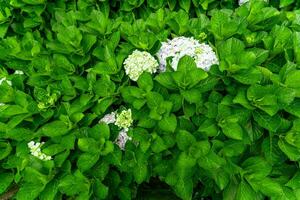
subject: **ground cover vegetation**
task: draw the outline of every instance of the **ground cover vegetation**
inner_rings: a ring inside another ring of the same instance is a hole
[[[74,199],[78,200],[99,199],[145,199],[166,200],[170,199],[255,200],[300,200],[300,24],[300,2],[296,0],[255,0],[247,1],[225,0],[57,0],[0,0],[0,199],[32,200],[36,199],[45,200]]]

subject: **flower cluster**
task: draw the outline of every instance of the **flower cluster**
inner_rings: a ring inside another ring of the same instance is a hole
[[[5,82],[9,85],[11,86],[12,84],[12,82],[8,80],[4,77],[0,79],[0,85]]]
[[[129,110],[124,110],[119,114],[117,114],[115,124],[116,125],[120,128],[127,129],[131,126],[132,122],[133,122],[132,117],[131,109],[127,109]]]
[[[248,0],[239,0],[239,4],[241,7],[241,5],[246,3],[250,1]],[[268,0],[264,0],[267,2],[268,2]]]
[[[16,70],[14,73],[14,74],[19,75],[23,75],[24,73],[24,72],[20,70]]]
[[[137,81],[140,75],[144,72],[154,73],[156,72],[158,67],[158,63],[156,59],[149,53],[144,51],[135,50],[131,55],[130,54],[126,60],[125,58],[124,65],[125,71],[131,80],[136,81]]]
[[[120,148],[120,149],[124,150],[125,149],[125,145],[127,141],[133,139],[127,135],[129,127],[132,125],[132,121],[133,122],[131,109],[126,110],[120,111],[122,112],[118,114],[115,112],[113,112],[109,114],[107,114],[98,122],[102,122],[107,124],[111,124],[113,123],[121,129],[115,142]]]
[[[32,141],[27,144],[29,149],[30,149],[31,154],[41,160],[48,161],[46,160],[50,160],[52,159],[51,156],[48,156],[41,151],[41,147],[43,146],[44,142],[40,143],[39,142],[35,143],[36,142]]]
[[[107,114],[98,122],[102,122],[108,124],[115,123],[116,119],[116,112],[111,112],[113,113]]]
[[[127,131],[126,129],[122,129],[119,133],[119,134],[115,142],[120,148],[120,149],[125,150],[125,146],[127,141],[130,140],[132,140],[132,138],[128,136]]]
[[[171,67],[176,71],[179,60],[184,56],[187,55],[193,58],[198,68],[201,68],[207,71],[209,70],[211,66],[215,64],[219,64],[218,59],[215,53],[212,48],[208,45],[203,43],[199,43],[199,41],[194,39],[193,37],[189,38],[185,37],[178,37],[173,39],[166,42],[162,42],[162,45],[160,49],[157,54],[160,64],[160,71],[165,72],[167,63],[167,58],[172,58],[171,63]]]

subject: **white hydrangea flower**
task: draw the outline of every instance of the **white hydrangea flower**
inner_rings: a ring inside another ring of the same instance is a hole
[[[103,122],[107,124],[115,123],[116,119],[116,114],[117,113],[113,112],[109,114],[107,114],[99,121],[100,122],[98,123]]]
[[[158,67],[158,63],[156,59],[149,53],[145,51],[142,51],[136,50],[130,55],[129,55],[127,59],[126,58],[123,64],[124,64],[125,71],[131,80],[136,81],[137,81],[140,75],[144,72],[154,73],[156,72]]]
[[[116,115],[116,119],[115,124],[116,125],[120,128],[126,129],[126,130],[131,126],[132,122],[133,122],[131,109],[127,109],[129,110],[124,110],[119,114]]]
[[[32,141],[27,144],[27,145],[30,150],[31,154],[41,160],[48,161],[46,160],[50,160],[52,159],[51,156],[49,156],[45,154],[41,151],[41,147],[43,146],[44,142],[40,143],[41,142],[34,143],[36,142]]]
[[[14,73],[14,74],[19,75],[23,75],[24,73],[24,72],[20,70],[16,70]]]
[[[166,42],[162,42],[162,45],[160,49],[157,54],[160,64],[160,71],[165,72],[167,63],[167,58],[172,58],[171,63],[171,67],[175,70],[177,70],[177,66],[179,61],[182,57],[186,55],[192,57],[195,61],[198,68],[202,68],[203,70],[208,71],[213,64],[219,64],[218,58],[212,48],[208,45],[204,43],[201,43],[197,40],[192,37],[189,38],[181,36],[173,39]]]
[[[239,4],[240,6],[250,1],[251,0],[239,0]],[[268,2],[268,0],[263,0],[266,2]]]
[[[122,129],[119,133],[119,134],[115,142],[120,148],[121,150],[125,150],[125,146],[127,141],[130,140],[132,140],[132,138],[128,136],[127,131],[129,130],[127,129]]]
[[[0,107],[2,106],[6,106],[5,105],[4,103],[0,103]]]
[[[12,82],[8,80],[4,77],[0,79],[0,85],[4,82],[5,82],[9,85],[11,86],[12,84]]]

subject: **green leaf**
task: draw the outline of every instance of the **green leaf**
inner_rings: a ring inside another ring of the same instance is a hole
[[[106,199],[108,195],[109,188],[102,183],[97,179],[94,185],[94,192],[97,198],[102,199]]]
[[[154,153],[159,153],[167,149],[168,147],[163,139],[159,136],[157,136],[153,143],[152,142],[151,148]]]
[[[183,1],[179,1],[179,4],[181,8],[183,8],[186,12],[190,12],[189,11],[191,4],[191,0],[181,0]]]
[[[254,179],[255,180],[260,180],[264,178],[270,174],[272,169],[271,165],[268,164],[267,161],[260,157],[250,157],[242,163],[242,168],[243,166],[244,173],[247,179],[248,180],[250,181]]]
[[[8,142],[1,142],[0,140],[0,160],[1,160],[7,157],[11,153],[12,149],[12,147],[10,143]]]
[[[139,88],[140,88],[147,92],[151,91],[153,88],[153,83],[152,78],[150,73],[145,73],[145,72],[141,75],[140,75],[137,81]]]
[[[193,189],[193,183],[191,179],[185,178],[179,178],[175,186],[174,187],[176,194],[181,198],[185,200],[190,200],[192,199]]]
[[[93,29],[99,33],[101,35],[105,34],[106,32],[107,27],[109,22],[106,16],[101,11],[97,10],[93,10],[91,14],[91,21],[87,23],[86,24],[87,27]]]
[[[86,152],[94,153],[99,152],[100,148],[99,150],[99,141],[98,143],[95,139],[91,138],[79,138],[78,141],[78,147],[81,151]]]
[[[14,179],[14,175],[11,173],[1,173],[0,176],[1,181],[0,184],[0,194],[4,193],[8,188],[10,186]]]
[[[285,82],[285,84],[287,87],[294,88],[296,91],[296,97],[300,97],[300,88],[299,84],[297,84],[300,80],[300,70],[296,70],[294,71],[293,71],[287,74]]]
[[[287,186],[293,189],[294,190],[298,189],[300,187],[299,183],[300,185],[300,173],[298,172],[296,172],[292,178],[284,185]]]
[[[197,159],[208,154],[211,148],[211,146],[209,142],[210,141],[204,140],[200,141],[198,141],[194,143],[189,147],[188,152],[189,150],[189,154],[192,158],[193,157]]]
[[[190,103],[200,104],[202,101],[202,96],[201,92],[197,89],[189,89],[191,90],[187,90],[181,91],[181,94],[185,99],[186,100]]]
[[[229,56],[231,55],[235,55],[239,53],[244,51],[245,46],[243,42],[242,41],[235,38],[231,38],[221,43],[217,46],[218,48],[218,52],[221,59],[225,59]]]
[[[243,153],[245,149],[245,146],[243,142],[237,141],[230,141],[232,140],[225,142],[225,145],[223,149],[223,152],[225,156],[230,157],[237,156]]]
[[[139,184],[140,184],[145,181],[146,181],[146,179],[148,175],[148,170],[147,163],[138,163],[135,167],[133,173],[133,177],[134,175],[135,181]]]
[[[269,116],[269,115],[262,112],[256,111],[254,111],[253,116],[255,121],[262,127],[270,131],[275,132],[279,129],[281,125],[281,121],[282,121],[279,115],[278,114],[274,116]]]
[[[296,1],[294,0],[280,0],[280,7],[282,8],[288,6]]]
[[[257,196],[255,192],[247,182],[243,181],[242,181],[239,185],[236,196],[236,199],[245,200],[249,200],[256,199],[255,196]]]
[[[296,117],[300,118],[300,101],[299,99],[295,99],[290,105],[285,108],[286,111],[293,115],[298,116]]]
[[[95,154],[86,153],[82,154],[81,154],[78,159],[77,164],[78,168],[83,172],[84,172],[90,169],[95,165],[99,158],[99,154]]]
[[[169,89],[173,90],[177,88],[176,84],[172,77],[172,73],[170,72],[163,72],[165,73],[161,73],[155,77],[155,80],[160,84],[168,89]]]
[[[243,136],[244,132],[242,128],[239,124],[235,122],[236,123],[232,122],[227,122],[219,124],[220,128],[221,127],[224,134],[225,135],[229,138],[235,139],[238,140],[242,140],[243,138]]]
[[[77,27],[73,26],[67,26],[69,27],[61,28],[60,27],[59,33],[58,31],[57,37],[60,42],[64,44],[68,44],[73,46],[74,47],[79,47],[82,39],[82,35],[80,31]]]
[[[217,40],[220,40],[228,38],[237,33],[238,33],[240,28],[241,28],[240,24],[240,20],[231,16],[233,11],[224,9],[222,10],[214,11],[211,19],[211,26],[210,30],[214,35]]]
[[[43,190],[45,186],[44,185],[44,184],[37,182],[38,183],[30,182],[26,182],[28,183],[24,183],[16,195],[16,199],[19,200],[25,200],[32,199],[36,199]]]
[[[45,125],[39,129],[39,132],[43,135],[51,137],[61,136],[66,134],[69,130],[68,126],[63,122],[61,121],[55,120],[57,121],[53,121]]]
[[[186,131],[182,130],[180,130],[176,135],[176,141],[179,149],[183,151],[187,150],[190,146],[194,144],[196,141],[195,137],[190,133]]]
[[[279,140],[278,143],[278,145],[282,152],[292,161],[298,161],[300,158],[300,154],[299,150],[295,147],[282,140]]]
[[[194,59],[189,56],[183,56],[179,61],[178,63],[177,70],[178,71],[185,73],[187,73],[187,72],[192,70],[197,69],[197,66],[194,60]]]
[[[218,155],[212,150],[208,153],[208,154],[198,159],[198,162],[197,162],[200,167],[206,170],[212,171],[216,170],[220,168],[226,163],[225,159]]]
[[[58,182],[56,181],[50,181],[52,182],[48,183],[43,191],[40,195],[41,196],[39,196],[41,200],[50,200],[54,199],[57,194],[58,190]]]
[[[173,113],[172,115],[161,118],[163,119],[159,121],[158,125],[161,130],[168,132],[172,132],[172,133],[176,130],[177,124],[177,120],[175,115]]]
[[[67,175],[63,177],[59,180],[59,184],[58,187],[60,192],[69,196],[72,196],[80,193],[83,192],[89,191],[89,185],[86,180],[86,178],[79,172],[77,171],[73,174],[75,175]]]
[[[105,97],[109,96],[113,94],[115,90],[115,86],[116,87],[113,81],[112,82],[108,76],[104,76],[99,80],[97,80],[94,86],[94,89],[95,93],[101,97]]]
[[[163,98],[162,95],[156,92],[149,92],[146,97],[147,99],[147,104],[150,109],[158,108],[163,102]]]
[[[271,197],[281,196],[283,194],[283,190],[282,187],[277,181],[270,178],[266,178],[259,182],[260,187],[259,187],[261,192],[265,195]]]

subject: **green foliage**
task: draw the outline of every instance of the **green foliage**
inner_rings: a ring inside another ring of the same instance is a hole
[[[58,1],[35,0],[1,0],[0,5],[0,197],[19,188],[12,198],[17,200],[104,199],[175,199],[274,200],[297,200],[300,195],[300,88],[300,2],[295,0],[283,0],[275,1],[253,0],[240,6],[236,0],[99,0]],[[181,58],[175,71],[168,66],[166,72],[143,73],[135,83],[127,77],[123,65],[124,59],[136,49],[143,50],[155,55],[163,42],[178,36],[192,37],[210,45],[217,54],[220,63],[207,71],[197,68],[193,58],[185,55]],[[98,123],[101,117],[118,109],[131,108],[134,122],[128,133],[132,139],[127,142],[125,150],[121,150],[115,142],[120,130],[113,124]],[[44,142],[41,151],[53,158],[47,162],[32,156],[27,144],[31,141]],[[24,73],[13,73],[18,70]]]

